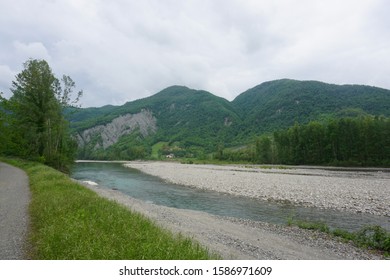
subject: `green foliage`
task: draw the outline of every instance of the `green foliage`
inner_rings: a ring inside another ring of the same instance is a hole
[[[290,164],[322,164],[356,166],[388,166],[390,155],[390,142],[389,138],[390,132],[390,118],[358,117],[360,118],[351,118],[333,119],[325,123],[311,122],[306,125],[295,125],[287,130],[279,131],[274,133],[274,149],[275,153],[274,157],[277,163]]]
[[[321,232],[327,233],[333,236],[338,237],[344,240],[353,242],[356,246],[371,249],[377,250],[381,251],[384,255],[388,256],[390,253],[390,233],[383,228],[377,225],[370,226],[366,226],[359,230],[355,232],[351,232],[339,229],[330,229],[327,225],[322,222],[312,222],[297,220],[290,218],[287,223],[290,227],[294,225],[304,229],[320,231]]]
[[[341,86],[314,81],[300,81],[285,79],[263,83],[246,91],[235,98],[232,103],[236,108],[242,112],[243,120],[243,124],[247,129],[240,134],[244,136],[248,131],[253,135],[271,132],[289,127],[295,123],[304,124],[314,120],[319,120],[327,115],[333,118],[356,117],[367,115],[379,115],[390,116],[390,95],[388,90],[369,86],[351,85],[345,85]]]
[[[384,251],[390,254],[390,233],[386,231],[386,230],[379,226],[369,226],[362,229],[356,233],[356,236],[354,240],[358,245],[374,249],[376,249]]]
[[[144,137],[138,132],[140,131],[135,131],[134,133],[126,135],[120,138],[118,142],[105,149],[101,148],[96,148],[97,145],[101,146],[102,139],[100,135],[96,135],[83,147],[78,149],[78,158],[82,159],[87,158],[87,159],[106,160],[132,160],[141,158],[145,158],[149,156],[151,152],[151,147],[149,142],[145,141]]]
[[[142,140],[147,147],[145,158],[158,158],[173,151],[176,157],[196,157],[207,158],[209,153],[214,153],[215,158],[221,160],[256,162],[263,163],[277,163],[280,158],[287,159],[282,162],[320,164],[328,162],[328,149],[320,148],[326,140],[321,126],[333,120],[343,118],[367,118],[373,115],[390,117],[390,91],[373,87],[352,85],[348,86],[340,86],[311,81],[297,81],[285,79],[263,83],[241,94],[232,102],[215,96],[208,92],[179,86],[172,86],[152,96],[131,102],[121,106],[107,106],[100,108],[77,109],[75,113],[69,117],[73,130],[79,132],[97,125],[107,124],[117,117],[129,113],[134,114],[146,109],[152,112],[157,121],[157,132]],[[115,154],[105,150],[94,151],[95,144],[98,139],[91,139],[90,152],[85,154],[85,158],[92,155],[92,158],[108,158]],[[284,144],[285,150],[275,141],[276,137],[271,133],[295,126],[292,137],[278,137],[282,141],[292,141]],[[301,154],[300,142],[307,135],[311,136],[305,148],[306,154]],[[301,126],[311,123],[307,132],[301,131]],[[337,164],[348,164],[348,160],[337,159]],[[153,146],[160,142],[168,143],[163,146]],[[140,147],[139,143],[128,143]],[[372,164],[377,165],[376,158]],[[366,160],[368,166],[371,159]]]
[[[24,65],[24,70],[16,76],[15,81],[13,81],[11,90],[13,94],[9,101],[2,100],[1,105],[5,109],[6,121],[0,124],[2,129],[6,134],[8,146],[3,153],[10,155],[14,155],[39,161],[50,165],[58,169],[66,170],[68,165],[72,163],[77,146],[73,139],[70,136],[68,129],[68,122],[64,119],[63,114],[64,107],[77,102],[83,92],[78,93],[76,99],[72,101],[71,98],[72,92],[75,85],[69,76],[64,76],[60,81],[55,77],[46,61],[42,60],[35,60],[29,59]]]
[[[67,176],[46,166],[35,163],[13,161],[13,163],[25,169],[29,176],[32,195],[30,210],[31,222],[30,243],[30,258],[35,259],[100,259],[104,260],[115,259],[137,260],[144,259],[207,259],[217,257],[209,255],[208,251],[197,243],[180,235],[175,235],[168,231],[158,227],[155,223],[138,213],[132,211],[114,202],[100,197],[95,193],[74,182]]]
[[[251,146],[246,146],[235,148],[223,148],[223,146],[219,145],[217,149],[217,151],[214,155],[214,159],[221,161],[234,162],[245,162],[252,163],[256,162],[256,153],[255,149]]]
[[[264,135],[260,137],[259,137],[257,141],[256,142],[256,153],[257,161],[261,163],[266,163],[266,164],[275,162],[274,161],[274,153],[272,144],[272,140],[268,136]]]
[[[330,229],[329,228],[325,223],[321,222],[312,222],[300,220],[296,220],[290,219],[288,221],[288,225],[290,226],[294,225],[299,227],[300,228],[310,230],[314,230],[323,232],[328,233],[330,233]]]
[[[79,109],[69,117],[72,123],[73,131],[81,131],[92,126],[107,124],[115,118],[121,115],[139,113],[143,108],[152,111],[157,120],[158,132],[147,139],[142,139],[143,143],[149,147],[145,151],[149,153],[143,157],[150,157],[152,151],[151,147],[157,143],[163,142],[168,144],[153,150],[153,159],[162,155],[167,154],[170,149],[174,150],[175,156],[180,157],[193,156],[202,157],[207,153],[213,151],[215,142],[221,138],[231,138],[228,133],[229,128],[235,125],[239,125],[240,118],[233,107],[227,100],[215,96],[205,91],[199,91],[190,89],[185,87],[175,86],[166,89],[150,97],[131,102],[119,107],[110,106],[103,107],[101,112],[95,108],[83,109]],[[92,139],[88,153],[80,154],[85,158],[96,158],[96,151],[93,152],[97,139]],[[105,151],[99,150],[100,155],[107,159],[110,157],[110,150]],[[140,146],[140,143],[135,143],[132,138],[130,145]],[[125,136],[120,141],[129,141],[129,137]]]
[[[152,146],[152,151],[151,158],[154,159],[160,159],[161,157],[161,152],[168,144],[168,142],[162,142],[162,141],[157,143]]]
[[[6,99],[2,97],[2,93],[0,91],[0,154],[6,154],[8,149],[12,145],[10,137],[10,129],[8,123],[8,115],[9,115],[6,109],[6,105],[7,101]]]
[[[287,129],[274,132],[273,135],[265,134],[258,137],[255,143],[235,149],[231,148],[225,148],[219,144],[213,157],[220,160],[236,162],[243,161],[261,164],[325,165],[342,166],[390,166],[390,118],[366,116],[355,118],[327,119],[327,121],[321,122],[314,121],[307,124],[301,125],[297,123],[293,126]]]

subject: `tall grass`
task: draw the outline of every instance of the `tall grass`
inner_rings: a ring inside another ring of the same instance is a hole
[[[369,249],[376,250],[380,252],[386,257],[390,257],[390,233],[380,226],[374,225],[366,226],[359,230],[354,232],[350,232],[345,230],[339,229],[330,229],[325,223],[321,222],[311,222],[299,220],[294,220],[293,218],[289,218],[287,223],[290,227],[294,225],[304,229],[320,231],[328,234],[332,236],[338,237],[345,241],[351,242],[358,247]]]
[[[15,161],[11,163],[24,169],[29,176],[32,195],[30,207],[31,224],[30,241],[30,257],[34,259],[135,259],[139,260],[146,259],[202,259],[217,258],[213,255],[210,255],[207,249],[203,248],[193,240],[172,233],[159,227],[153,222],[140,214],[132,212],[128,209],[114,202],[100,197],[92,191],[74,182],[67,176],[55,170],[41,164]]]

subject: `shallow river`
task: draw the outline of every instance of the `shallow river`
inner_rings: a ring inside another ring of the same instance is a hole
[[[357,214],[340,211],[294,206],[290,204],[271,202],[255,199],[234,196],[211,191],[206,191],[178,185],[169,184],[156,177],[144,174],[137,170],[124,167],[119,163],[77,163],[72,173],[72,177],[78,180],[85,181],[93,181],[104,187],[117,189],[125,194],[147,202],[170,207],[189,209],[207,212],[215,215],[228,216],[249,219],[278,224],[286,224],[289,218],[312,221],[320,221],[324,222],[333,228],[339,228],[349,230],[357,230],[366,225],[380,225],[390,231],[390,218],[377,216],[368,214]]]

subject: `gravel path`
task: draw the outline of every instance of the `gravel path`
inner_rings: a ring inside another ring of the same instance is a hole
[[[150,175],[158,176],[171,183],[178,184],[204,189],[267,200],[286,201],[302,205],[356,212],[361,212],[390,217],[390,169],[375,171],[368,169],[361,171],[348,171],[341,169],[336,171],[331,169],[298,168],[284,169],[264,169],[254,166],[231,166],[203,165],[192,165],[168,162],[130,162],[124,166],[138,169]]]
[[[4,163],[0,162],[0,246],[0,260],[25,259],[26,257],[24,250],[25,242],[28,226],[28,207],[30,196],[28,177],[24,171]]]

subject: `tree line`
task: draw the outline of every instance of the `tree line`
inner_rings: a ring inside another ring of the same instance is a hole
[[[73,99],[72,95],[75,87],[75,83],[70,77],[65,75],[60,79],[56,78],[49,65],[45,60],[30,59],[23,64],[24,68],[21,73],[17,74],[11,88],[12,97],[8,100],[0,96],[0,154],[28,159],[42,162],[62,171],[67,171],[70,164],[74,161],[74,157],[77,149],[77,144],[71,136],[69,132],[69,125],[64,116],[65,109],[76,105],[83,92],[79,91]]]
[[[253,147],[231,151],[219,148],[215,154],[216,159],[237,161],[244,160],[262,164],[324,165],[347,166],[390,166],[390,119],[383,117],[363,116],[365,117],[347,118],[336,118],[323,122],[313,121],[307,124],[296,124],[288,129],[277,131],[270,135],[263,135],[257,138]]]

